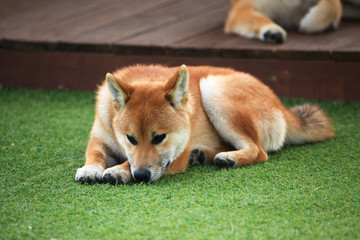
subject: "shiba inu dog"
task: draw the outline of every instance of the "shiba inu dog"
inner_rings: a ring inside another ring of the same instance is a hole
[[[331,121],[319,107],[307,104],[288,109],[283,106],[277,96],[266,86],[254,77],[248,74],[230,69],[205,66],[170,68],[158,65],[137,65],[118,70],[112,74],[108,73],[104,82],[99,88],[97,95],[96,114],[86,154],[86,164],[77,170],[75,179],[79,182],[127,183],[132,182],[155,182],[164,174],[173,174],[183,172],[189,164],[214,164],[219,167],[238,167],[267,161],[269,152],[279,150],[285,143],[294,144],[326,140],[334,135]]]
[[[309,33],[316,33],[321,32],[329,28],[337,28],[339,24],[342,13],[342,6],[340,0],[229,0],[231,5],[231,9],[228,15],[225,25],[225,32],[237,34],[244,37],[251,38],[256,38],[269,43],[283,43],[286,39],[286,32],[284,29],[298,28],[300,32]]]

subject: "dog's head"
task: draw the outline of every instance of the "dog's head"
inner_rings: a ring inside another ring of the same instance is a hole
[[[161,71],[157,71],[151,68],[151,72],[144,71],[145,65],[141,70],[135,74],[119,74],[113,75],[108,73],[106,77],[107,85],[112,97],[114,103],[115,113],[113,120],[113,128],[117,139],[120,145],[124,148],[131,167],[131,172],[133,177],[136,182],[153,182],[159,179],[163,174],[167,168],[185,149],[190,137],[190,120],[187,108],[189,77],[186,66],[182,65],[175,74],[172,72],[171,76],[167,76]],[[131,76],[134,80],[122,79]]]

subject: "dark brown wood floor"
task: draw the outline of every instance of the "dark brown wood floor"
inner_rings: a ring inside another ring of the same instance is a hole
[[[360,100],[360,22],[350,21],[343,21],[338,30],[315,35],[306,35],[291,31],[285,44],[271,45],[223,33],[223,27],[229,7],[227,0],[51,0],[0,0],[0,85],[12,87],[38,87],[53,88],[54,86],[71,89],[88,90],[94,89],[95,83],[100,81],[107,71],[111,71],[118,67],[139,62],[144,63],[157,63],[175,65],[180,64],[229,66],[243,71],[247,71],[259,77],[281,95],[325,99],[337,99]],[[66,71],[73,68],[84,69],[77,72],[76,78],[83,84],[69,83],[65,80],[74,81],[74,76],[66,76]],[[52,74],[51,83],[45,83],[46,72],[63,69],[61,74]],[[31,79],[23,80],[24,71],[31,75]],[[100,59],[106,59],[107,65],[101,64]],[[85,69],[90,69],[94,74],[90,76]],[[73,61],[81,58],[81,62]],[[50,59],[56,62],[51,64]]]

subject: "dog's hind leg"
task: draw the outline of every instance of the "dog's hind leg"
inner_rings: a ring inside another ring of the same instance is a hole
[[[252,121],[244,116],[241,117],[235,125],[231,120],[231,117],[227,116],[226,117],[227,113],[219,106],[219,108],[213,108],[209,111],[207,111],[212,122],[222,138],[226,141],[233,145],[235,149],[234,151],[227,151],[221,152],[215,155],[214,160],[214,164],[220,167],[226,167],[243,166],[262,162],[266,161],[268,157],[265,151],[261,148],[260,143],[259,135],[257,130]],[[229,113],[232,115],[235,113]],[[219,114],[223,116],[217,115]]]
[[[339,24],[341,16],[342,10],[340,0],[320,0],[316,5],[311,8],[308,12],[302,19],[300,23],[300,31],[307,33],[315,33],[323,31],[330,27],[337,28]]]
[[[229,13],[225,25],[225,33],[233,33],[249,38],[257,38],[264,42],[273,43],[283,43],[286,38],[286,31],[281,27],[275,23],[269,18],[258,12],[257,12],[251,4],[244,4],[240,1],[235,4]]]
[[[251,81],[250,75],[233,75],[233,77],[209,77],[201,81],[200,86],[201,90],[203,107],[210,120],[221,137],[224,141],[232,145],[236,151],[227,151],[221,152],[215,155],[214,160],[215,166],[224,167],[243,166],[266,161],[268,157],[266,153],[262,148],[260,144],[260,128],[257,124],[252,112],[256,111],[255,106],[247,102],[251,100],[247,98],[248,93],[244,91],[241,87],[236,85],[241,79],[239,78],[245,78]]]

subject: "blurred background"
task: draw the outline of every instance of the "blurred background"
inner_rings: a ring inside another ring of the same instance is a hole
[[[0,0],[0,87],[61,89],[94,91],[97,84],[103,80],[106,73],[128,65],[139,63],[150,64],[162,64],[172,66],[184,64],[189,65],[209,65],[229,67],[255,75],[272,88],[277,94],[284,96],[323,99],[359,100],[360,52],[360,21],[343,19],[339,29],[315,35],[300,34],[296,31],[290,31],[286,42],[280,45],[266,44],[256,40],[248,39],[233,35],[224,34],[223,28],[230,6],[227,0],[79,0],[75,1],[69,0]]]

